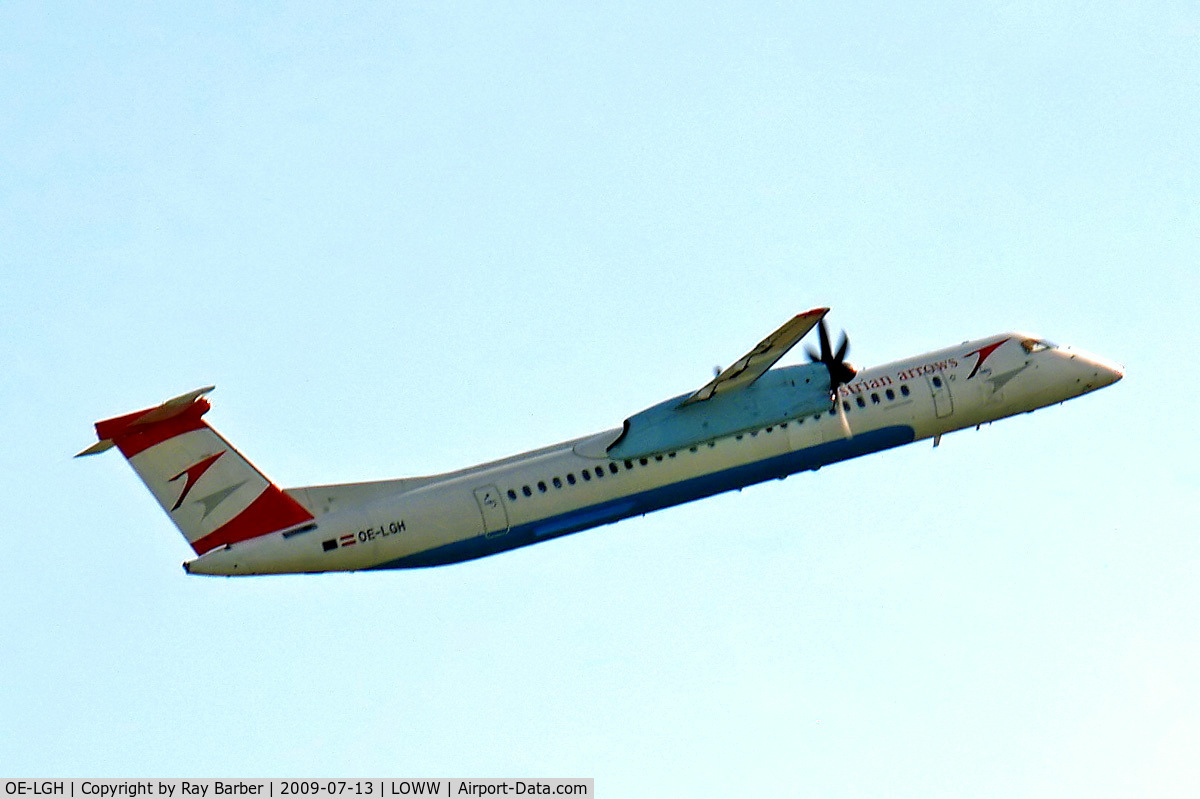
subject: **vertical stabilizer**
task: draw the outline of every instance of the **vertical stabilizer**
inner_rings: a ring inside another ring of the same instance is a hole
[[[263,535],[304,525],[313,519],[311,514],[272,483],[201,418],[211,407],[203,395],[212,390],[211,386],[175,398],[156,407],[95,423],[99,441],[78,455],[93,455],[116,445],[197,553]]]

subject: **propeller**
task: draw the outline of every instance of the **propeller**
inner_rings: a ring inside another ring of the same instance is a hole
[[[849,340],[843,330],[836,353],[832,350],[826,325],[822,317],[818,326],[820,353],[809,347],[805,349],[812,363],[820,363],[826,366],[830,381],[830,398],[837,410],[842,427],[848,437],[852,436],[839,396],[838,387],[851,383],[858,371],[845,360],[849,350]]]
[[[819,323],[818,330],[821,349],[819,353],[807,346],[806,350],[811,362],[824,364],[829,372],[831,397],[836,399],[839,386],[852,382],[858,371],[845,360],[849,350],[849,341],[844,331],[841,334],[838,348],[835,354],[831,349],[827,328],[823,319]]]

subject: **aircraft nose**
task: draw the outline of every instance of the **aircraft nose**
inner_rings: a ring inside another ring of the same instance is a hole
[[[1101,381],[1101,385],[1105,386],[1113,384],[1121,380],[1124,376],[1124,367],[1113,362],[1104,359],[1096,358],[1096,365]]]
[[[1091,374],[1087,384],[1090,389],[1097,389],[1111,385],[1121,380],[1124,376],[1124,367],[1112,361],[1095,355],[1087,354],[1084,359]]]

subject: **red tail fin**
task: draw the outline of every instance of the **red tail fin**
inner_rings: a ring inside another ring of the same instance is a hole
[[[224,545],[303,525],[313,519],[311,514],[272,483],[201,418],[212,407],[202,396],[214,387],[207,387],[168,401],[156,407],[95,423],[99,442],[78,455],[92,455],[116,445],[198,554]]]

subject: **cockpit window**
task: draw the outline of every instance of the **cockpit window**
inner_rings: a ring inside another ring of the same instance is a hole
[[[1048,341],[1028,338],[1022,340],[1021,345],[1026,352],[1030,354],[1050,349],[1055,349],[1056,345]]]

